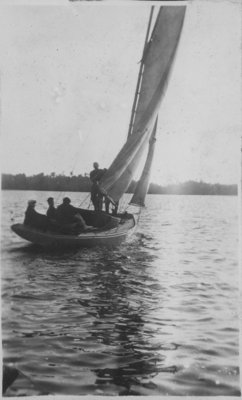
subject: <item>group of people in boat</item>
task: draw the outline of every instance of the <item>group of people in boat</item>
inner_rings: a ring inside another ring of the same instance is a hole
[[[91,226],[87,225],[84,219],[80,213],[80,210],[71,205],[71,200],[67,197],[63,198],[63,203],[57,207],[55,207],[53,196],[47,199],[48,205],[48,209],[46,215],[40,214],[35,210],[36,202],[35,200],[28,200],[28,206],[25,213],[24,225],[37,228],[45,231],[50,230],[56,232],[67,234],[78,234],[85,231],[95,229]],[[109,213],[109,208],[111,203],[109,199],[102,194],[99,188],[99,183],[106,170],[107,169],[100,169],[98,163],[94,162],[93,166],[94,168],[90,173],[90,179],[92,183],[91,192],[91,199],[95,211],[102,211],[104,203],[106,213]],[[112,209],[112,213],[116,216],[118,205]]]
[[[78,209],[71,205],[71,200],[67,197],[63,198],[63,203],[56,208],[54,204],[54,200],[51,196],[47,199],[48,205],[48,209],[46,215],[40,214],[35,210],[36,202],[35,200],[28,200],[28,206],[25,213],[24,225],[37,228],[46,231],[48,230],[60,233],[67,234],[73,234],[77,235],[85,231],[95,229],[91,226],[87,225],[84,219],[81,215]]]

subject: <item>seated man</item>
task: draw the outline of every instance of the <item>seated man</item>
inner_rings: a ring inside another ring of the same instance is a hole
[[[62,204],[61,205],[57,207],[56,213],[57,221],[60,225],[61,226],[60,228],[62,233],[77,234],[88,229],[93,227],[88,226],[85,221],[76,208],[71,205],[71,200],[67,197],[65,197]]]
[[[53,197],[49,197],[47,200],[49,207],[46,214],[48,219],[51,221],[52,220],[56,220],[56,209],[54,205],[54,201]]]
[[[25,213],[24,225],[31,227],[38,228],[36,229],[46,230],[47,228],[47,217],[44,215],[38,213],[35,209],[36,201],[34,200],[29,200],[28,202],[28,206]]]
[[[54,199],[51,197],[50,196],[47,200],[49,207],[46,214],[47,215],[48,225],[48,229],[51,231],[55,232],[59,232],[60,230],[60,225],[57,221],[57,211],[54,205]]]

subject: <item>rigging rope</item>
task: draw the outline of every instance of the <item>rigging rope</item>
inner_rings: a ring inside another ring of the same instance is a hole
[[[88,199],[89,197],[89,203],[87,209],[89,209],[91,205],[91,201],[90,194],[89,192],[86,197],[81,201],[78,207],[81,207]]]
[[[73,176],[73,173],[77,164],[79,152],[80,152],[80,149],[79,146],[76,152],[76,156],[74,157],[74,161],[72,165],[72,167],[70,171],[70,176]],[[57,200],[57,204],[60,200],[61,194],[64,198],[66,195],[66,191],[60,191],[62,190],[58,191]],[[70,146],[72,134],[71,131],[67,137],[67,142],[69,145]],[[81,207],[83,203],[87,200],[90,195],[89,193],[84,200],[82,200],[79,206],[80,207]],[[88,135],[87,134],[84,138],[83,142],[82,140],[82,145],[84,144],[87,139]],[[91,202],[90,200],[88,207],[89,208],[90,208],[90,204]],[[78,193],[80,193],[79,191]],[[82,147],[83,149],[83,146]]]

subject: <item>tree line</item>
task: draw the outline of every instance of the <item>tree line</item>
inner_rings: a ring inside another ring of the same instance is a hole
[[[61,174],[57,175],[54,173],[47,175],[41,173],[27,177],[24,173],[14,175],[12,174],[2,174],[2,190],[30,190],[53,191],[76,192],[89,192],[91,188],[91,183],[88,174],[80,175],[77,176],[73,175],[68,176]],[[176,194],[199,195],[237,195],[238,189],[236,184],[227,185],[219,184],[220,183],[212,184],[206,183],[202,181],[198,182],[194,181],[187,181],[187,182],[176,184],[171,184],[166,186],[162,186],[151,182],[148,193],[151,194]],[[136,184],[133,180],[126,192],[133,193]]]

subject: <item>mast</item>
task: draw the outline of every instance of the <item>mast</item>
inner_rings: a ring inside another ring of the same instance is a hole
[[[148,25],[145,40],[140,66],[137,83],[135,93],[133,104],[131,112],[131,116],[130,120],[128,133],[128,137],[132,134],[134,119],[138,101],[138,97],[140,93],[141,82],[143,74],[144,68],[144,55],[147,44],[149,40],[149,38],[151,26],[154,10],[154,6],[151,7],[151,8]]]
[[[114,204],[118,202],[129,186],[142,159],[143,153],[147,150],[147,145],[152,135],[158,113],[167,88],[180,38],[186,10],[185,6],[166,6],[160,7],[150,39],[146,45],[142,60],[144,65],[137,103],[134,107],[131,124],[132,128],[131,133],[123,146],[100,181],[99,186],[102,193],[107,196]]]

